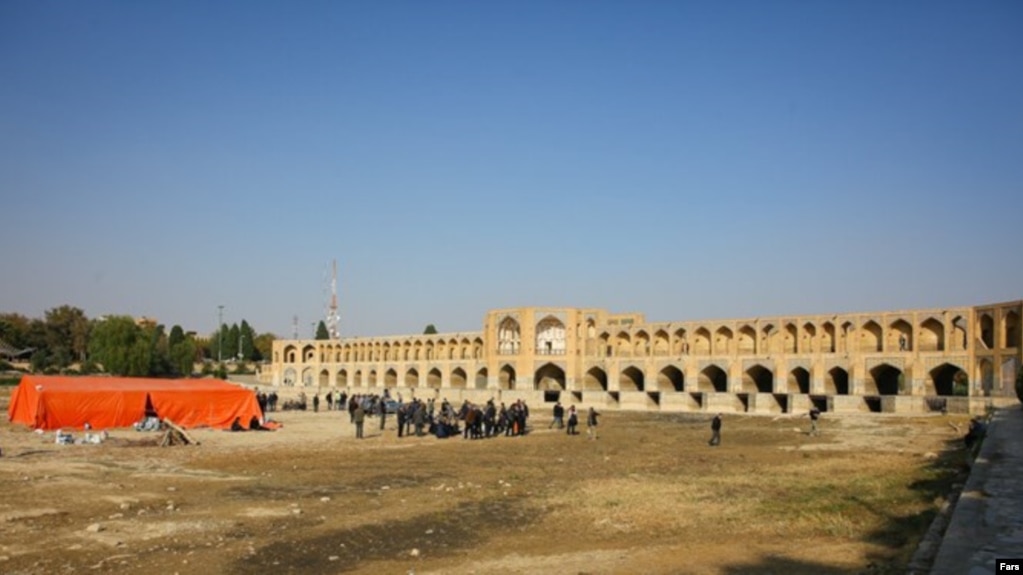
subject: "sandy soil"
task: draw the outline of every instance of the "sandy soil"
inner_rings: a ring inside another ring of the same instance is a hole
[[[392,417],[382,433],[376,420],[367,422],[368,438],[357,442],[346,413],[281,412],[272,415],[285,426],[276,432],[192,431],[200,446],[157,447],[159,434],[114,429],[102,445],[55,445],[53,434],[0,424],[0,572],[8,574],[93,573],[341,573],[404,574],[563,573],[586,574],[641,573],[882,573],[906,559],[953,477],[956,459],[942,454],[958,437],[952,426],[964,420],[944,417],[824,416],[822,436],[809,438],[807,418],[726,416],[721,447],[708,447],[708,417],[700,415],[606,413],[596,442],[547,428],[549,407],[535,405],[528,436],[485,440],[397,438]],[[9,389],[0,396],[4,410]]]

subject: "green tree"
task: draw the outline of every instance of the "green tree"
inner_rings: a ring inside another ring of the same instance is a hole
[[[29,344],[30,320],[25,316],[15,313],[0,314],[0,338],[16,349],[24,349],[32,346]]]
[[[97,321],[93,328],[89,351],[92,358],[101,365],[106,372],[116,375],[148,375],[149,367],[148,343],[142,335],[141,330],[130,316],[110,316],[103,320]]]
[[[272,355],[272,349],[276,336],[270,333],[263,333],[255,337],[254,350],[255,348],[253,360],[256,361],[262,361],[270,359]]]
[[[33,373],[43,373],[49,362],[48,355],[46,349],[38,349],[30,356],[30,366]]]
[[[169,351],[169,357],[172,373],[175,375],[187,377],[191,375],[196,358],[197,350],[195,342],[192,338],[184,338],[171,345]]]
[[[315,339],[320,340],[326,340],[330,339],[330,335],[325,323],[322,319],[318,325],[316,331]]]
[[[242,320],[239,330],[239,334],[241,339],[240,344],[240,350],[242,361],[251,361],[255,360],[255,345],[256,333],[246,321]]]
[[[436,327],[431,323],[426,326],[423,333],[426,335],[430,335],[437,334],[438,332]]]
[[[238,324],[232,324],[228,331],[227,340],[225,340],[224,359],[237,359],[239,351],[240,337],[240,329]]]
[[[183,342],[186,336],[183,329],[178,325],[174,325],[171,330],[168,336],[168,346],[173,348],[176,345]]]
[[[78,361],[84,361],[88,350],[90,323],[83,310],[66,305],[45,311],[46,347],[56,356],[67,357],[71,356]],[[67,353],[56,353],[58,349],[64,349]]]

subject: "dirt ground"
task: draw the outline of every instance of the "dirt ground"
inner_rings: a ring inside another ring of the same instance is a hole
[[[476,440],[397,437],[393,417],[381,434],[378,420],[367,421],[367,439],[357,441],[346,414],[331,411],[273,413],[284,428],[274,432],[193,431],[199,446],[157,447],[160,434],[115,429],[102,445],[55,445],[53,432],[40,433],[7,423],[0,424],[0,569],[5,574],[104,573],[291,573],[420,574],[551,573],[583,574],[894,573],[906,562],[952,483],[961,479],[963,457],[953,425],[964,427],[965,417],[823,416],[821,436],[807,436],[808,418],[725,415],[722,446],[708,447],[709,416],[607,412],[602,418],[597,441],[548,429],[550,406],[533,406],[532,432],[522,437]],[[2,389],[0,401],[5,414],[10,389]]]

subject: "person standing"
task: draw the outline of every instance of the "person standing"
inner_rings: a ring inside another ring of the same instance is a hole
[[[320,403],[320,399],[318,394],[315,394],[312,401],[313,409],[314,413],[317,413],[319,408]]]
[[[576,408],[573,404],[569,409],[569,413],[566,433],[569,435],[574,435],[578,434],[577,429],[578,422],[578,418]]]
[[[719,412],[712,420],[711,425],[712,435],[708,445],[715,446],[720,445],[720,433],[722,425],[722,420],[721,415]]]
[[[597,430],[599,413],[592,406],[589,409],[587,420],[587,427],[588,439],[597,440]]]
[[[549,425],[549,429],[557,425],[558,429],[564,429],[564,409],[560,402],[557,402],[553,409],[553,418],[551,424]]]
[[[406,404],[400,404],[396,412],[397,426],[397,434],[398,438],[402,438],[404,433],[404,429],[406,424],[407,406]]]
[[[809,411],[809,416],[811,421],[811,425],[810,436],[818,436],[818,421],[821,413],[815,404]]]
[[[356,428],[356,439],[362,439],[365,419],[365,411],[361,403],[358,403],[353,413],[352,418]]]

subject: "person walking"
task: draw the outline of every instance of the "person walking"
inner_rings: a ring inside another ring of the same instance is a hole
[[[363,432],[366,413],[360,402],[356,407],[353,413],[353,422],[355,423],[356,431],[356,439],[363,439]]]
[[[819,431],[818,428],[818,421],[820,417],[821,413],[817,406],[815,405],[809,410],[809,416],[811,423],[811,429],[809,435],[813,436],[817,436]]]
[[[588,412],[587,423],[587,429],[588,439],[596,440],[597,436],[598,418],[600,414],[592,407],[590,407]]]
[[[719,412],[712,420],[711,425],[712,435],[708,445],[712,446],[716,446],[720,444],[720,433],[722,425],[722,418]]]
[[[553,408],[553,418],[549,428],[550,429],[557,425],[558,429],[564,429],[564,408],[559,401]]]

